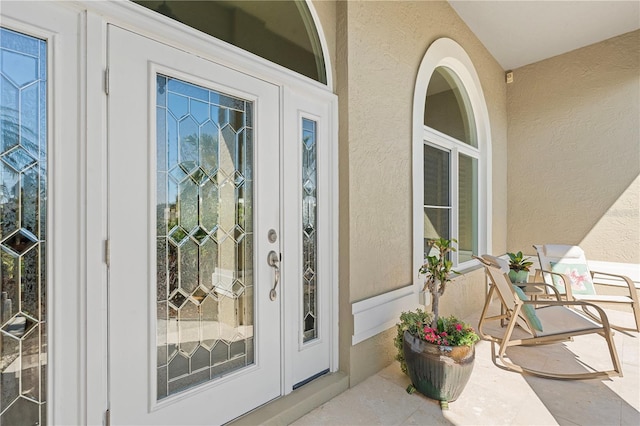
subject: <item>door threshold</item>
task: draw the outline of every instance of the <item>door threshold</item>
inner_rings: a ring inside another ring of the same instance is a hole
[[[322,376],[282,397],[276,399],[232,421],[228,425],[233,426],[258,425],[278,425],[289,424],[348,389],[349,385],[349,378],[346,373],[340,371]]]
[[[311,382],[316,379],[325,375],[329,373],[330,370],[327,367],[327,369],[320,372],[298,383],[293,386],[293,390],[295,390]]]

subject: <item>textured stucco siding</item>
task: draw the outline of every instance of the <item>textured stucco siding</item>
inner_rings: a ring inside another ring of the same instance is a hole
[[[514,83],[508,85],[508,246],[510,251],[521,250],[532,253],[531,244],[562,243],[581,245],[590,260],[640,264],[640,30],[514,70]]]
[[[392,345],[393,330],[382,333],[354,346],[349,346],[354,323],[350,304],[411,284],[413,275],[412,254],[412,141],[413,97],[418,69],[429,45],[441,37],[451,38],[461,45],[469,55],[477,71],[488,107],[492,140],[493,184],[492,214],[493,242],[492,252],[503,253],[506,249],[506,89],[503,70],[448,4],[443,1],[382,1],[350,1],[337,3],[336,51],[338,60],[336,90],[339,96],[340,207],[340,368],[349,372],[352,386],[392,361],[395,350]],[[484,274],[477,271],[459,278],[442,299],[442,313],[463,315],[481,308],[484,295]]]
[[[341,188],[348,184],[349,200],[349,251],[351,301],[361,300],[409,284],[412,278],[412,181],[411,158],[412,102],[418,68],[429,45],[439,37],[449,37],[461,44],[471,58],[478,72],[489,110],[494,158],[494,244],[493,251],[504,251],[506,244],[506,213],[505,158],[502,153],[506,151],[506,88],[502,69],[446,2],[418,2],[395,1],[384,2],[350,1],[347,8],[348,38],[348,115],[339,117],[341,126],[348,119],[348,140],[341,139],[339,143],[348,145],[348,158],[339,158],[350,163],[348,181],[341,181]]]

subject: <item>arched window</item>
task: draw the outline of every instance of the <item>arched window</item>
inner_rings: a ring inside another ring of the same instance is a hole
[[[322,83],[327,84],[327,76],[321,43],[309,8],[304,0],[286,1],[188,1],[172,0],[158,1],[134,0],[134,2],[198,30],[283,66]]]
[[[430,46],[422,62],[417,78],[414,101],[414,134],[413,139],[414,183],[414,265],[422,264],[431,240],[438,238],[456,238],[458,251],[452,254],[452,260],[459,269],[472,260],[472,255],[486,252],[490,246],[489,240],[490,232],[490,136],[488,114],[478,77],[469,57],[457,43],[449,39],[439,39]]]

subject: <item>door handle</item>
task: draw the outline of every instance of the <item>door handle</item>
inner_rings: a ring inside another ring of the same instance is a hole
[[[280,279],[280,259],[278,253],[272,250],[268,254],[267,261],[269,265],[274,268],[274,284],[269,294],[270,300],[275,301],[277,297],[277,293],[276,289],[279,283]]]

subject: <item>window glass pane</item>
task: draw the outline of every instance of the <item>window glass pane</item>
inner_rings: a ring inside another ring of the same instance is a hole
[[[431,241],[440,238],[450,239],[450,216],[451,208],[436,208],[424,207],[424,254],[427,255],[430,248],[429,243]]]
[[[459,79],[451,70],[445,67],[437,67],[433,74],[426,93],[424,124],[467,144],[477,147],[477,137],[475,124],[468,96]]]
[[[459,178],[458,225],[459,230],[458,241],[458,250],[459,262],[471,260],[471,254],[478,255],[478,159],[461,154],[459,156]]]
[[[163,75],[157,75],[157,162],[157,349],[158,399],[216,378],[253,364],[253,310],[252,155],[252,103]]]
[[[47,342],[46,311],[47,300],[46,277],[47,152],[46,93],[47,46],[45,41],[12,31],[0,28],[0,184],[2,190],[0,198],[0,406],[0,424],[44,424],[46,412]]]
[[[424,145],[424,156],[423,160],[424,170],[424,205],[435,206],[445,206],[450,207],[450,153],[433,147],[429,145]]]
[[[276,63],[320,82],[326,84],[326,70],[319,37],[307,5],[304,0],[288,1],[222,1],[181,1],[177,0],[157,1],[133,1],[141,5],[210,35]]]
[[[304,334],[303,341],[307,342],[318,337],[317,320],[317,268],[317,188],[317,164],[316,143],[317,139],[316,122],[306,119],[302,119],[302,198],[303,252],[303,299],[302,316]]]

